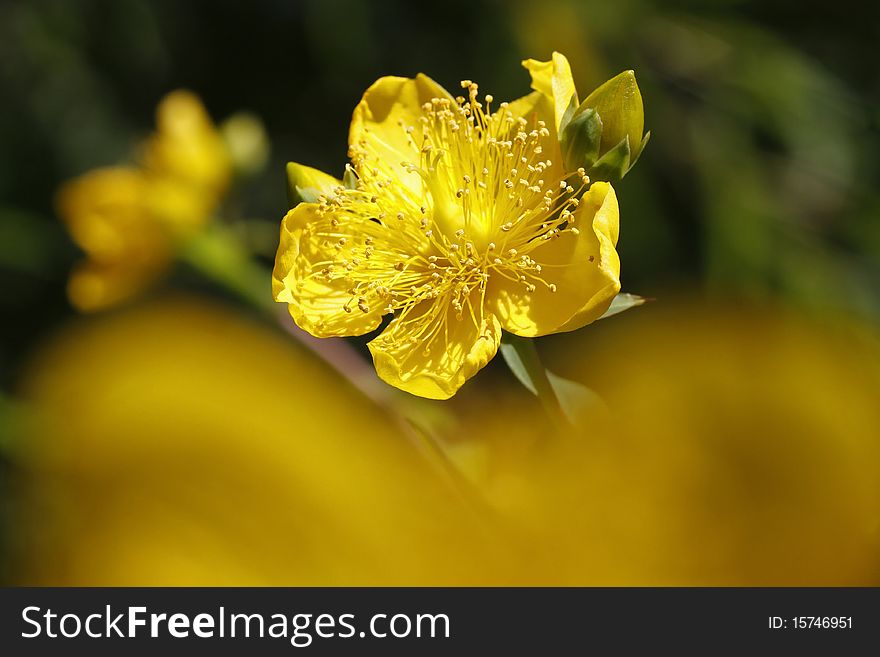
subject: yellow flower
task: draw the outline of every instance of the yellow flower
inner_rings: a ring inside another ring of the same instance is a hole
[[[145,144],[141,167],[113,167],[92,171],[64,185],[58,193],[58,210],[73,239],[86,253],[88,259],[75,269],[68,284],[68,294],[72,304],[82,311],[94,311],[117,304],[141,292],[166,270],[171,261],[177,240],[204,225],[229,183],[231,164],[226,147],[197,97],[186,91],[175,91],[162,100],[157,111],[157,131]]]
[[[450,397],[496,354],[503,329],[520,336],[531,337],[576,329],[600,317],[619,290],[618,207],[613,189],[606,183],[590,184],[584,173],[563,170],[553,105],[541,90],[493,110],[491,95],[480,101],[476,83],[461,82],[467,96],[455,98],[424,74],[414,78],[383,77],[369,88],[354,112],[349,138],[351,163],[348,176],[356,184],[344,186],[305,167],[294,166],[291,174],[302,173],[306,182],[295,189],[318,188],[317,201],[300,203],[284,217],[273,279],[274,299],[285,303],[298,326],[318,337],[363,335],[378,328],[384,315],[394,315],[391,323],[369,345],[378,374],[384,381],[413,394],[441,400]]]

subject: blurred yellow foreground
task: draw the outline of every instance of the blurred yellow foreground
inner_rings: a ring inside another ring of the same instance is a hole
[[[288,336],[203,300],[173,298],[103,317],[80,320],[44,349],[31,368],[23,389],[33,414],[18,449],[24,500],[17,512],[18,584],[81,585],[880,585],[880,419],[877,353],[870,338],[821,331],[763,310],[716,311],[684,306],[634,311],[614,330],[583,334],[589,349],[568,355],[568,361],[604,398],[573,435],[556,439],[523,398],[499,399],[489,377],[467,389],[476,409],[464,415],[448,449],[462,477],[449,479],[399,425]]]

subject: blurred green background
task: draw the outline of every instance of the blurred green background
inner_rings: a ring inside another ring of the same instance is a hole
[[[130,158],[136,140],[151,131],[154,107],[163,94],[180,86],[196,91],[217,120],[244,108],[263,118],[273,144],[271,164],[243,202],[249,214],[275,224],[285,208],[283,163],[294,160],[339,173],[344,165],[349,114],[365,88],[380,75],[425,72],[449,87],[468,76],[501,98],[521,95],[529,79],[518,63],[524,57],[546,58],[554,48],[568,54],[580,90],[590,89],[620,70],[635,68],[646,102],[646,123],[655,136],[638,169],[620,185],[624,289],[652,296],[683,286],[709,292],[732,290],[751,297],[774,297],[820,309],[841,309],[876,319],[880,310],[880,190],[880,77],[876,73],[876,11],[856,2],[800,4],[796,11],[784,2],[733,1],[696,2],[596,1],[409,3],[336,1],[178,2],[127,0],[5,2],[0,9],[0,271],[0,302],[5,316],[0,367],[7,387],[27,347],[70,312],[64,297],[65,277],[78,255],[53,211],[53,195],[60,182],[94,168]]]
[[[253,248],[268,266],[273,259],[278,222],[286,209],[284,163],[291,159],[340,175],[345,162],[348,121],[363,91],[380,75],[426,73],[449,88],[469,77],[500,99],[525,94],[529,77],[518,63],[526,56],[546,60],[554,49],[568,55],[581,96],[622,69],[635,69],[653,137],[637,167],[617,186],[621,204],[621,257],[624,290],[661,299],[683,296],[709,301],[732,299],[792,308],[809,315],[852,319],[873,327],[880,317],[880,76],[876,73],[877,9],[861,2],[801,3],[759,0],[644,0],[450,1],[441,3],[278,0],[233,1],[45,0],[0,4],[0,306],[3,314],[0,377],[4,400],[15,398],[20,371],[36,347],[74,314],[64,293],[68,274],[81,255],[55,214],[54,194],[61,183],[90,169],[132,159],[136,144],[153,129],[155,105],[166,92],[183,87],[198,93],[215,120],[245,109],[263,118],[271,144],[271,160],[264,173],[237,192],[232,202],[251,229]],[[165,285],[205,296],[224,294],[181,267]],[[569,337],[548,339],[564,348]]]

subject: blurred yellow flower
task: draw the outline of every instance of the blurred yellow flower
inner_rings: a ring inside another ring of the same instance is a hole
[[[83,311],[96,310],[110,306],[137,294],[153,281],[170,263],[172,251],[167,227],[156,221],[149,210],[149,181],[140,169],[117,167],[93,171],[64,186],[58,196],[58,208],[74,241],[84,250],[89,258],[75,268],[68,283],[68,295],[74,306]]]
[[[585,414],[585,424],[556,440],[526,399],[502,394],[463,412],[450,455],[472,484],[456,493],[391,421],[319,361],[278,332],[195,298],[150,302],[87,322],[80,320],[56,337],[28,367],[20,388],[33,415],[30,431],[8,451],[23,494],[15,497],[16,585],[878,585],[880,578],[880,409],[875,402],[880,383],[877,346],[746,305],[722,311],[699,304],[659,304],[580,345],[576,334],[558,339],[568,374],[586,377],[599,388],[608,406]],[[280,382],[298,381],[296,394]]]
[[[461,83],[468,97],[455,98],[431,79],[421,74],[414,79],[384,77],[370,87],[354,112],[349,139],[351,160],[347,185],[333,184],[333,178],[297,164],[290,170],[295,196],[317,200],[296,205],[283,220],[273,279],[274,299],[287,303],[297,325],[318,337],[363,335],[379,327],[385,314],[395,316],[385,330],[369,343],[378,375],[388,383],[416,395],[442,400],[451,396],[497,353],[502,329],[529,338],[578,328],[600,317],[619,290],[618,207],[614,191],[607,183],[590,184],[583,172],[564,169],[551,104],[539,91],[492,111],[493,97],[478,98],[478,86],[469,80]]]
[[[68,294],[72,304],[82,311],[100,310],[126,300],[142,291],[164,272],[172,259],[177,241],[201,227],[210,217],[228,184],[232,167],[226,147],[198,98],[188,91],[174,91],[162,100],[157,111],[157,131],[146,142],[140,167],[116,167],[92,171],[64,185],[58,193],[58,211],[75,241],[89,258],[76,268],[69,281]]]
[[[187,91],[178,90],[167,95],[158,105],[156,118],[158,131],[145,143],[143,163],[146,171],[159,178],[173,180],[200,192],[202,197],[209,200],[218,198],[226,188],[231,174],[230,157],[224,142],[199,99],[193,94]]]
[[[490,408],[462,421],[471,429],[464,462],[491,505],[517,525],[530,558],[528,571],[518,574],[518,582],[539,585],[688,586],[813,586],[878,585],[880,578],[880,356],[876,331],[847,325],[831,329],[804,317],[731,301],[722,307],[665,298],[612,329],[595,330],[587,341],[574,334],[557,341],[558,351],[547,358],[567,375],[590,383],[605,402],[586,414],[581,425],[560,439],[548,441],[533,410],[495,397]]]
[[[485,562],[479,543],[465,540],[476,533],[473,517],[393,422],[315,356],[279,331],[244,319],[231,310],[191,297],[153,301],[69,327],[33,361],[21,389],[36,414],[32,433],[22,442],[18,462],[28,481],[27,506],[17,527],[23,548],[18,583],[68,585],[404,585],[420,581],[448,583],[450,569],[476,576],[476,565],[468,565],[467,554]],[[432,546],[442,545],[449,555],[435,560]],[[300,382],[294,396],[279,381]]]

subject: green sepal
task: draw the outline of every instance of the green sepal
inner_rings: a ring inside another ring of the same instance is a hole
[[[624,139],[598,159],[588,171],[588,175],[592,181],[601,181],[614,182],[618,181],[624,177],[630,167],[630,153],[629,138],[624,136]]]
[[[525,388],[539,399],[551,418],[556,418],[558,428],[566,429],[570,425],[575,425],[583,421],[590,413],[603,406],[601,399],[591,390],[580,383],[563,378],[545,369],[538,356],[533,340],[504,333],[500,347],[500,352],[512,373]]]
[[[594,164],[598,157],[602,134],[602,120],[594,109],[587,108],[570,120],[563,130],[560,142],[563,156],[564,165],[568,171],[574,171],[581,167],[588,169]]]
[[[628,293],[620,293],[615,296],[606,312],[598,319],[604,319],[612,316],[632,308],[642,305],[648,301],[648,298]]]
[[[604,402],[595,391],[578,382],[567,379],[547,370],[546,373],[552,387],[555,392],[561,408],[568,421],[575,426],[586,426],[596,413],[603,411],[607,413],[607,407]]]
[[[579,112],[577,93],[572,95],[560,121],[559,128],[559,134],[564,134],[569,125]]]
[[[527,339],[516,336],[505,334],[499,348],[500,353],[517,380],[532,394],[538,396],[541,383],[541,374],[545,371],[534,351],[517,348],[519,342]],[[544,382],[544,386],[549,385]]]
[[[638,160],[650,136],[650,132],[642,134],[644,127],[644,112],[642,96],[632,70],[622,72],[593,91],[583,102],[574,116],[573,123],[587,110],[595,110],[601,122],[601,137],[596,157],[591,161],[586,161],[576,164],[574,160],[564,160],[571,169],[581,166],[591,170],[589,174],[593,180],[616,181],[622,179]],[[562,153],[567,154],[564,144]]]
[[[289,162],[286,167],[288,200],[291,208],[302,202],[315,203],[321,196],[331,194],[337,188],[344,185],[341,181],[317,169],[293,162]]]
[[[640,148],[644,126],[644,114],[642,97],[633,71],[629,70],[621,73],[606,82],[592,92],[582,103],[581,108],[595,109],[602,118],[604,125],[600,152],[605,153],[613,148],[628,136],[631,151],[638,152]]]
[[[645,148],[651,136],[651,132],[647,131],[643,137],[639,147],[638,151],[631,155],[631,161],[630,159],[629,169],[633,168],[639,159]]]

